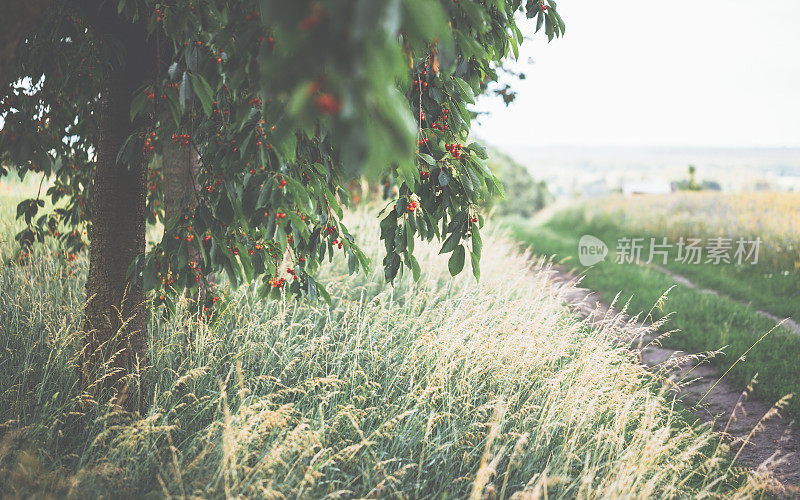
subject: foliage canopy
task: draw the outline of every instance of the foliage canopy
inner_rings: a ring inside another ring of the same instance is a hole
[[[564,24],[550,0],[322,0],[318,1],[90,0],[81,2],[53,1],[46,17],[16,49],[14,73],[0,93],[0,159],[24,176],[27,171],[42,172],[54,180],[46,193],[55,208],[45,213],[42,197],[21,202],[17,210],[28,226],[16,237],[24,247],[53,234],[74,250],[86,244],[84,228],[92,221],[92,171],[96,160],[98,103],[108,67],[121,58],[145,57],[152,61],[153,75],[142,75],[129,113],[136,126],[117,156],[121,164],[148,161],[148,223],[164,222],[164,237],[132,264],[147,290],[156,290],[169,305],[174,292],[199,287],[214,271],[225,270],[234,283],[260,279],[262,295],[279,295],[285,287],[294,294],[326,298],[327,292],[313,277],[321,261],[342,252],[352,273],[370,264],[342,220],[342,206],[348,203],[345,181],[360,175],[383,181],[391,201],[382,212],[381,235],[387,253],[383,261],[386,280],[392,280],[406,267],[417,277],[421,270],[413,254],[415,237],[442,240],[452,274],[461,273],[468,255],[476,278],[481,251],[479,202],[503,190],[484,162],[487,155],[482,145],[467,142],[472,115],[467,106],[497,77],[496,66],[524,41],[514,16],[524,12],[551,39],[564,33]],[[164,219],[162,177],[164,147],[192,148],[201,158],[195,182],[196,209]],[[127,46],[112,32],[104,31],[97,10],[111,5],[128,29],[142,32],[147,46]]]

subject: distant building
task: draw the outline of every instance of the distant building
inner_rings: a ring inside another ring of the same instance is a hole
[[[787,191],[796,192],[800,192],[800,176],[776,176],[775,183],[780,190]]]
[[[639,180],[637,181],[623,181],[622,186],[622,191],[624,195],[647,194],[669,194],[673,192],[674,188],[671,182],[655,180]]]

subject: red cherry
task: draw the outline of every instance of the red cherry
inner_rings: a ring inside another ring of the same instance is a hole
[[[330,115],[335,115],[339,113],[342,106],[340,101],[332,95],[327,93],[324,93],[315,99],[315,106],[320,113]]]

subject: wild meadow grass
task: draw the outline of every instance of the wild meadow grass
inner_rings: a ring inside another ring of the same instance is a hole
[[[419,245],[422,280],[399,279],[394,287],[385,284],[378,265],[369,276],[348,276],[345,263],[336,260],[322,270],[334,304],[256,300],[251,288],[223,288],[224,304],[218,320],[208,325],[186,308],[170,318],[156,311],[151,319],[150,367],[145,376],[148,409],[142,416],[109,410],[79,391],[76,368],[86,255],[71,263],[57,259],[53,249],[39,249],[28,266],[9,262],[0,269],[0,492],[12,496],[45,495],[84,497],[338,498],[373,497],[569,498],[634,497],[749,497],[757,492],[762,480],[730,464],[723,444],[705,427],[690,424],[672,405],[671,396],[615,339],[619,332],[610,327],[589,327],[564,306],[564,289],[548,283],[545,264],[532,261],[501,235],[486,235],[481,283],[466,276],[451,279],[437,248]],[[372,212],[349,213],[349,225],[362,235],[364,248],[378,263],[377,225]],[[6,263],[12,252],[10,215],[4,216],[0,252]]]

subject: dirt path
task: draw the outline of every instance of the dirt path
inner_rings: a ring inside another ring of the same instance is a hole
[[[675,273],[661,266],[650,264],[650,267],[668,276],[676,282],[705,294],[709,294],[717,296],[721,296],[733,302],[753,308],[758,314],[771,320],[781,324],[781,326],[794,333],[800,335],[800,323],[789,317],[785,318],[781,318],[767,311],[757,309],[751,304],[734,298],[724,294],[717,290],[702,288],[697,285],[689,279],[681,275]]]
[[[659,346],[656,338],[651,335],[644,335],[635,341],[632,347],[638,353],[642,364],[666,376],[682,403],[689,407],[700,420],[713,423],[715,429],[724,435],[731,445],[732,453],[738,454],[737,462],[750,468],[758,473],[774,477],[781,485],[776,484],[776,492],[785,497],[800,498],[800,433],[795,423],[782,416],[769,404],[748,397],[748,393],[720,379],[720,373],[703,359],[680,351]],[[596,323],[620,320],[620,316],[605,303],[595,292],[577,287],[566,289],[567,299],[581,315]],[[578,277],[562,267],[553,266],[552,282],[571,286],[579,281]]]

